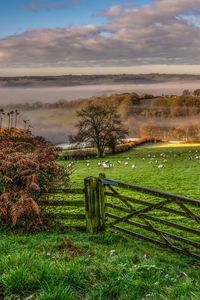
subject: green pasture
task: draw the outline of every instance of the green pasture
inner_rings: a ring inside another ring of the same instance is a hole
[[[200,265],[195,259],[176,253],[170,250],[160,248],[148,243],[113,232],[108,231],[104,233],[92,234],[73,232],[47,232],[35,234],[25,234],[4,229],[0,230],[0,299],[37,300],[120,300],[200,300],[200,285],[199,281]],[[71,177],[71,188],[82,187],[84,178],[90,176],[96,176],[100,173],[105,173],[106,177],[141,186],[154,188],[163,191],[183,195],[196,199],[200,199],[200,146],[196,145],[176,147],[176,145],[157,144],[137,147],[127,152],[103,158],[88,159],[77,161],[58,161],[63,165],[73,164],[74,171]],[[109,169],[105,169],[97,164],[106,160],[114,166]]]
[[[163,191],[183,195],[194,198],[200,199],[200,145],[194,145],[190,146],[182,144],[175,145],[173,144],[156,144],[158,145],[139,146],[127,152],[111,156],[107,156],[102,159],[94,158],[82,160],[63,161],[59,161],[60,165],[68,166],[71,162],[74,166],[74,171],[71,177],[71,186],[74,187],[83,186],[83,181],[86,176],[98,176],[99,173],[105,173],[106,177],[117,180],[146,187],[154,188]],[[105,169],[97,164],[107,160],[114,166],[109,169]]]

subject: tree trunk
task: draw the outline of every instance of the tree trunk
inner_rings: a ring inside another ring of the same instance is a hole
[[[98,157],[103,157],[104,155],[104,151],[101,147],[97,147]]]

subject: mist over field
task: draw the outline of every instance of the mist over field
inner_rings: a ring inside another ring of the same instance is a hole
[[[42,136],[56,144],[64,143],[68,141],[68,136],[73,134],[77,131],[75,126],[78,120],[76,112],[86,105],[90,101],[110,103],[114,103],[117,107],[124,125],[128,128],[130,137],[137,137],[141,135],[141,129],[145,124],[159,128],[167,132],[172,128],[184,128],[187,126],[195,126],[199,129],[199,113],[193,114],[176,113],[176,101],[185,89],[192,91],[200,87],[200,81],[173,81],[167,82],[131,84],[93,85],[83,85],[67,87],[33,87],[29,88],[21,87],[4,87],[0,88],[0,103],[6,112],[17,109],[20,113],[18,120],[18,126],[23,128],[24,124],[24,120],[30,120],[31,128],[33,134]],[[2,125],[7,126],[8,119],[5,115]],[[169,115],[165,116],[166,110]],[[181,108],[184,103],[182,103],[180,107]]]
[[[130,92],[135,92],[141,95],[141,94],[150,93],[154,95],[169,94],[173,94],[180,95],[184,89],[194,90],[200,87],[200,80],[190,81],[192,80],[183,80],[181,81],[163,81],[154,83],[150,82],[131,83],[115,84],[103,84],[67,86],[67,87],[60,86],[56,86],[40,87],[42,86],[28,87],[23,86],[15,87],[0,87],[0,105],[24,103],[31,103],[35,102],[52,103],[57,101],[61,99],[69,100],[74,100],[93,97],[94,96],[109,95],[117,93]]]

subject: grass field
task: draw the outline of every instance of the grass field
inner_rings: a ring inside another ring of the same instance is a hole
[[[199,263],[190,257],[175,253],[169,250],[165,250],[147,243],[111,232],[91,235],[91,234],[71,232],[67,233],[50,232],[28,235],[2,230],[0,234],[0,299],[4,299],[19,299],[65,300],[78,299],[108,299],[140,300],[144,299],[157,300],[163,299],[193,300],[200,299],[200,285],[199,281],[200,267]],[[72,187],[82,187],[83,179],[88,176],[96,176],[100,173],[105,173],[106,177],[122,181],[191,197],[195,199],[200,199],[200,147],[196,145],[188,147],[176,147],[176,145],[151,145],[135,148],[128,152],[114,156],[106,157],[114,166],[108,170],[98,165],[99,159],[91,159],[74,162],[74,170],[71,183]],[[60,161],[61,164],[69,164],[69,161]],[[164,165],[160,169],[158,165]]]
[[[130,151],[120,154],[111,156],[107,156],[104,160],[108,160],[114,167],[105,170],[102,166],[98,166],[98,162],[102,162],[99,158],[86,160],[74,161],[74,171],[71,184],[75,187],[83,185],[83,178],[90,176],[98,176],[99,173],[105,173],[106,177],[122,181],[147,187],[152,187],[159,190],[187,196],[198,199],[200,198],[199,190],[200,184],[200,146],[194,145],[188,147],[188,144],[178,144],[178,146],[173,144],[159,144],[157,145],[141,146],[134,148]],[[61,165],[67,165],[70,161],[61,161]],[[159,165],[163,165],[163,167],[159,169]],[[133,164],[136,168],[131,168]]]

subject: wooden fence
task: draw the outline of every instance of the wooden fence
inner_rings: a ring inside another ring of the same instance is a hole
[[[100,174],[99,178],[93,177],[88,177],[84,179],[84,189],[63,189],[59,191],[54,190],[43,196],[39,203],[44,207],[47,207],[47,216],[53,220],[64,220],[63,226],[69,228],[73,228],[85,230],[90,233],[96,232],[100,232],[111,229],[127,235],[147,241],[165,248],[169,248],[178,252],[200,259],[200,201],[186,197],[163,192],[152,189],[105,178],[104,174]],[[74,220],[75,224],[66,226],[66,221]],[[72,206],[75,210],[69,211]],[[83,225],[76,224],[81,221]],[[70,200],[70,195],[74,196]],[[61,211],[57,208],[61,207]]]
[[[127,235],[147,241],[165,248],[169,248],[181,253],[200,259],[200,201],[177,195],[162,192],[152,189],[108,179],[102,175],[98,178],[90,177],[85,179],[86,221],[86,227],[88,232],[99,232],[109,228]]]
[[[61,189],[49,190],[48,193],[42,195],[42,197],[39,202],[39,204],[43,209],[45,213],[45,217],[49,223],[54,226],[60,230],[69,229],[86,230],[85,221],[85,203],[84,188],[80,189]]]

